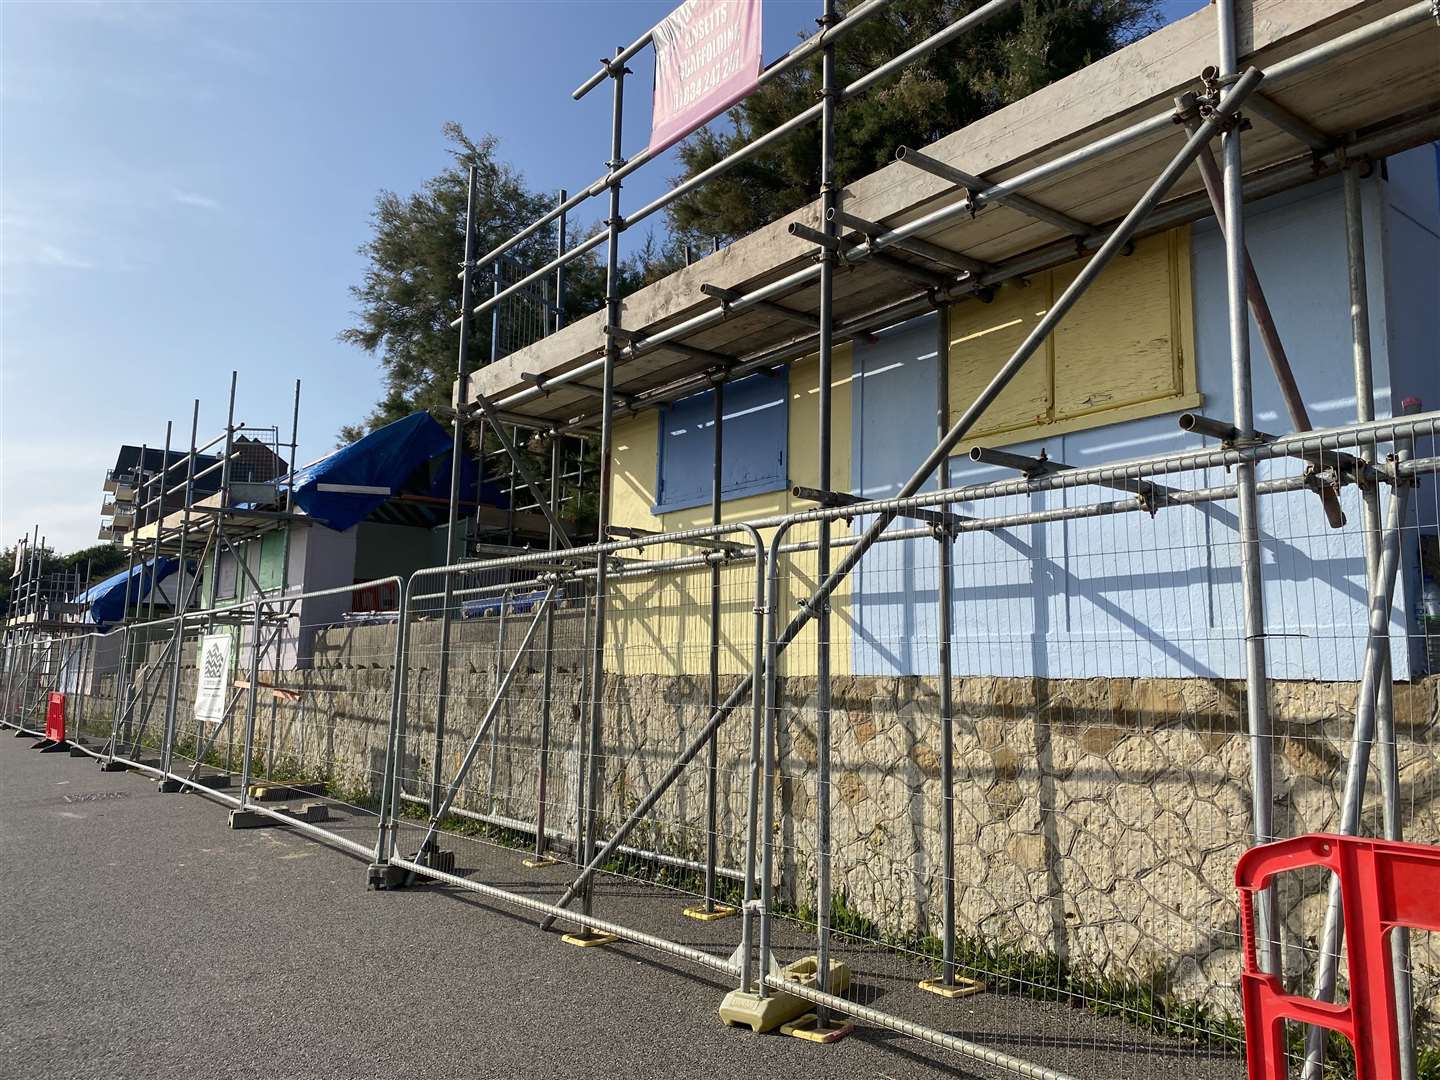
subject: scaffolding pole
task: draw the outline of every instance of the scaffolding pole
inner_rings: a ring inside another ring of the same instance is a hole
[[[446,528],[446,563],[455,562],[465,429],[463,403],[468,400],[469,377],[470,293],[474,268],[472,264],[476,224],[477,168],[471,163],[467,176],[467,194],[461,287],[461,309],[457,363],[457,390],[452,419],[451,473]],[[435,721],[435,747],[433,755],[430,794],[432,815],[438,810],[442,777],[445,731],[448,706],[450,665],[449,658],[452,630],[452,577],[446,574],[443,581]],[[428,848],[422,848],[420,858],[428,854]],[[480,448],[483,455],[483,430]]]
[[[823,237],[816,250],[819,264],[818,418],[817,477],[820,490],[831,491],[834,280],[839,238],[834,212],[838,207],[838,186],[835,175],[835,114],[840,95],[835,69],[835,45],[827,40],[821,52],[820,129],[820,190]],[[828,597],[822,599],[815,617],[817,633],[816,676],[816,829],[816,989],[824,995],[830,991],[830,933],[832,881],[831,788],[831,613]],[[831,522],[827,519],[818,524],[817,577],[822,580],[829,576],[831,563]],[[821,27],[826,32],[837,23],[834,0],[822,0]],[[830,1027],[827,1003],[816,1001],[814,1029],[823,1033]],[[778,689],[778,671],[771,681]]]

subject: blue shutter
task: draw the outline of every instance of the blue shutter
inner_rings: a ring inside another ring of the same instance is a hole
[[[786,452],[788,441],[788,371],[775,376],[759,374],[726,384],[724,397],[722,495],[725,500],[784,489],[788,484]],[[654,514],[708,504],[711,497],[713,433],[713,389],[679,400],[661,411],[658,445],[658,491]]]

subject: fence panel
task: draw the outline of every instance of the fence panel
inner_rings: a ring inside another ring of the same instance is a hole
[[[739,921],[723,925],[741,897],[748,835],[753,715],[748,688],[755,655],[758,564],[753,535],[733,527],[607,545],[603,604],[598,604],[594,549],[499,560],[415,574],[407,593],[405,709],[394,752],[398,780],[395,846],[401,864],[479,885],[501,881],[508,898],[524,906],[514,875],[529,873],[551,900],[576,903],[567,928],[620,923],[630,940],[662,940],[672,947],[688,910],[723,955],[734,949]],[[568,888],[579,865],[604,847],[597,888]],[[603,646],[597,642],[596,612],[604,607]],[[711,952],[704,961],[728,970],[728,962]]]
[[[106,632],[96,631],[78,636],[62,684],[67,697],[67,740],[94,757],[107,754],[113,729],[116,683],[124,630],[117,629]]]
[[[244,755],[245,713],[248,692],[255,604],[245,602],[192,612],[180,620],[179,650],[168,654],[166,714],[169,732],[162,763],[169,785],[225,793],[228,799],[236,799]]]
[[[250,781],[244,793],[246,810],[302,822],[308,832],[360,856],[373,859],[377,845],[384,782],[387,739],[393,713],[399,640],[398,611],[371,611],[369,600],[378,594],[399,599],[402,583],[397,577],[347,587],[264,599],[247,635],[260,637],[252,668],[242,674],[247,694],[238,711],[248,753],[241,772]]]
[[[1341,491],[1347,526],[1331,530],[1310,487],[1377,451],[1358,438],[1343,454],[1312,452],[1260,461],[1269,733],[1252,745],[1246,711],[1246,638],[1232,475],[1203,461],[1156,462],[1138,500],[1118,474],[1102,484],[1026,484],[992,469],[955,478],[983,497],[941,505],[934,497],[913,501],[830,598],[829,708],[819,692],[825,661],[815,618],[794,635],[785,626],[816,590],[821,527],[814,514],[784,530],[768,602],[780,614],[769,635],[779,655],[769,699],[778,765],[773,793],[771,941],[781,962],[827,953],[851,1001],[876,1000],[894,1023],[954,1032],[960,1014],[987,1046],[1071,1076],[1240,1076],[1239,932],[1233,865],[1255,839],[1251,775],[1257,759],[1274,780],[1273,836],[1357,827],[1342,811],[1363,713],[1368,653],[1392,651],[1393,726],[1381,705],[1369,764],[1357,772],[1365,795],[1360,832],[1393,828],[1422,843],[1439,841],[1431,779],[1438,686],[1426,655],[1440,622],[1415,609],[1422,579],[1437,581],[1434,458],[1409,465],[1400,500],[1385,477]],[[1311,993],[1321,975],[1328,884],[1322,875],[1298,875],[1277,891],[1281,966],[1289,987]],[[1390,516],[1401,587],[1391,603],[1381,596],[1372,633],[1365,523]],[[1414,1004],[1422,1042],[1437,1000],[1435,957],[1416,942]],[[835,564],[874,514],[832,522]],[[946,532],[923,513],[955,512]],[[1381,764],[1395,756],[1393,800]],[[1344,992],[1344,956],[1331,969]],[[943,993],[966,994],[963,1013]],[[1382,473],[1393,444],[1379,444]]]

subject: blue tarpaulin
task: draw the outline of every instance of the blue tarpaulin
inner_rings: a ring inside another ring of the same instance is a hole
[[[388,500],[412,485],[418,468],[436,462],[435,474],[411,492],[442,498],[448,497],[452,435],[427,412],[418,412],[386,425],[316,462],[295,471],[284,483],[293,485],[295,502],[310,516],[340,532],[364,520]],[[476,464],[468,459],[462,464],[461,499],[474,501],[476,485]],[[492,494],[487,484],[487,499]]]
[[[503,596],[486,597],[462,602],[461,615],[464,620],[500,614],[502,607],[515,614],[528,613],[545,598],[545,590],[535,590],[522,593],[507,594]]]
[[[123,570],[88,589],[77,598],[77,602],[88,606],[88,618],[102,628],[115,624],[123,617],[126,600],[126,580],[134,582],[130,588],[131,603],[147,598],[153,585],[166,579],[175,572],[179,564],[177,558],[161,557],[131,569]]]

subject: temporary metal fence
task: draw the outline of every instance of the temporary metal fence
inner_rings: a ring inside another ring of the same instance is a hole
[[[821,32],[766,71],[763,81],[819,53],[823,100],[722,162],[626,217],[619,185],[649,154],[624,161],[620,135],[627,48],[576,93],[612,81],[612,135],[606,175],[479,260],[467,224],[457,387],[505,444],[514,409],[558,386],[600,377],[599,532],[613,537],[610,459],[616,365],[714,327],[730,315],[818,285],[818,331],[654,390],[638,407],[819,350],[819,462],[830,462],[830,358],[835,336],[935,309],[943,330],[950,302],[1040,265],[1094,253],[973,402],[940,403],[936,445],[891,501],[857,502],[819,473],[824,510],[571,548],[542,492],[556,550],[421,570],[401,589],[397,621],[356,628],[308,602],[351,592],[270,597],[122,631],[107,758],[234,805],[233,825],[286,824],[371,861],[370,882],[394,888],[427,878],[513,905],[584,946],[617,938],[702,967],[736,987],[727,1016],[819,1008],[801,1035],[829,1040],[843,1016],[956,1052],[970,1069],[1030,1077],[1237,1076],[1239,940],[1232,874],[1237,853],[1254,843],[1317,828],[1439,840],[1431,765],[1437,684],[1425,667],[1428,626],[1411,612],[1427,539],[1440,530],[1435,413],[1375,422],[1354,159],[1430,138],[1434,116],[1408,117],[1279,168],[1345,171],[1358,423],[1317,433],[1310,425],[1245,252],[1243,196],[1251,193],[1242,165],[1240,112],[1258,88],[1433,17],[1433,5],[1415,3],[1259,71],[1238,65],[1235,6],[1217,4],[1218,66],[1195,99],[996,182],[962,179],[969,196],[842,242],[831,146],[836,106],[1015,4],[993,0],[846,87],[835,80],[834,42],[885,4],[869,0],[841,20],[826,2]],[[1201,449],[1090,469],[982,450],[972,464],[1010,471],[958,485],[952,455],[1107,264],[1144,231],[1214,213],[1224,229],[1232,394],[1227,419],[1187,415],[1181,427],[1214,441]],[[816,262],[643,334],[621,327],[618,244],[621,231],[812,120],[821,122],[823,230],[791,230],[816,244]],[[1177,125],[1185,139],[1125,217],[993,267],[969,269],[837,327],[831,301],[836,260],[884,259],[926,230],[1005,202],[1065,171]],[[493,402],[469,393],[469,320],[512,303],[603,242],[608,247],[605,353]],[[1257,905],[1263,969],[1325,998],[1345,987],[1337,896],[1321,876],[1274,886]],[[476,289],[476,274],[576,205],[606,193],[606,228],[540,267]],[[235,634],[234,674],[218,721],[183,720],[179,670],[219,626]],[[1404,1048],[1429,1039],[1439,966],[1432,947],[1394,935]],[[56,672],[48,642],[24,637],[6,652],[6,720],[28,726]],[[1253,309],[1297,434],[1272,439],[1255,429],[1248,308]],[[1347,1053],[1315,1031],[1293,1033],[1295,1071],[1316,1080]],[[270,807],[258,789],[323,782],[319,811]],[[1206,177],[1204,193],[1168,198],[1191,167]],[[455,466],[447,550],[456,557],[459,467]],[[934,172],[935,163],[902,147],[897,157]]]
[[[1116,465],[994,480],[994,466],[967,464],[953,487],[919,496],[440,568],[385,582],[403,598],[397,621],[351,626],[341,617],[363,586],[257,600],[6,651],[7,721],[14,725],[37,700],[46,646],[67,658],[49,684],[70,692],[74,734],[84,750],[232,807],[235,826],[287,826],[367,860],[378,885],[432,879],[509,903],[589,944],[613,936],[700,966],[766,998],[789,998],[955,1051],[980,1068],[1029,1077],[1240,1076],[1234,859],[1253,842],[1252,755],[1274,783],[1273,837],[1309,831],[1387,832],[1440,841],[1432,771],[1437,676],[1426,673],[1426,624],[1408,609],[1440,518],[1440,412],[1242,445],[1224,444]],[[1255,743],[1246,721],[1245,644],[1234,467],[1255,466],[1263,553],[1270,736]],[[1301,877],[1277,889],[1279,967],[1291,987],[1344,986],[1323,878]],[[821,694],[820,547],[826,529],[837,563],[882,515],[895,521],[829,597],[829,696]],[[210,638],[232,643],[220,712],[196,711],[201,659]],[[1440,999],[1434,942],[1415,943],[1412,1014],[1424,1021]],[[1314,486],[1334,482],[1348,525],[1327,528]],[[436,597],[448,593],[454,627],[443,652]]]
[[[749,671],[756,651],[757,543],[744,525],[418,571],[407,590],[404,711],[396,735],[396,851],[440,870],[482,856],[480,849],[522,845],[539,871],[561,858],[588,864],[587,852],[606,849],[603,863],[608,880],[643,875],[689,895],[700,915],[734,914],[718,894],[735,891],[747,837],[730,830],[749,792],[748,741],[696,739],[720,696]],[[626,815],[678,755],[689,749],[693,764],[633,822]],[[448,596],[455,627],[446,647],[435,599]],[[599,608],[610,632],[601,654],[593,630]],[[606,559],[605,594],[597,596],[595,557]],[[589,906],[591,889],[581,889],[581,907]]]

